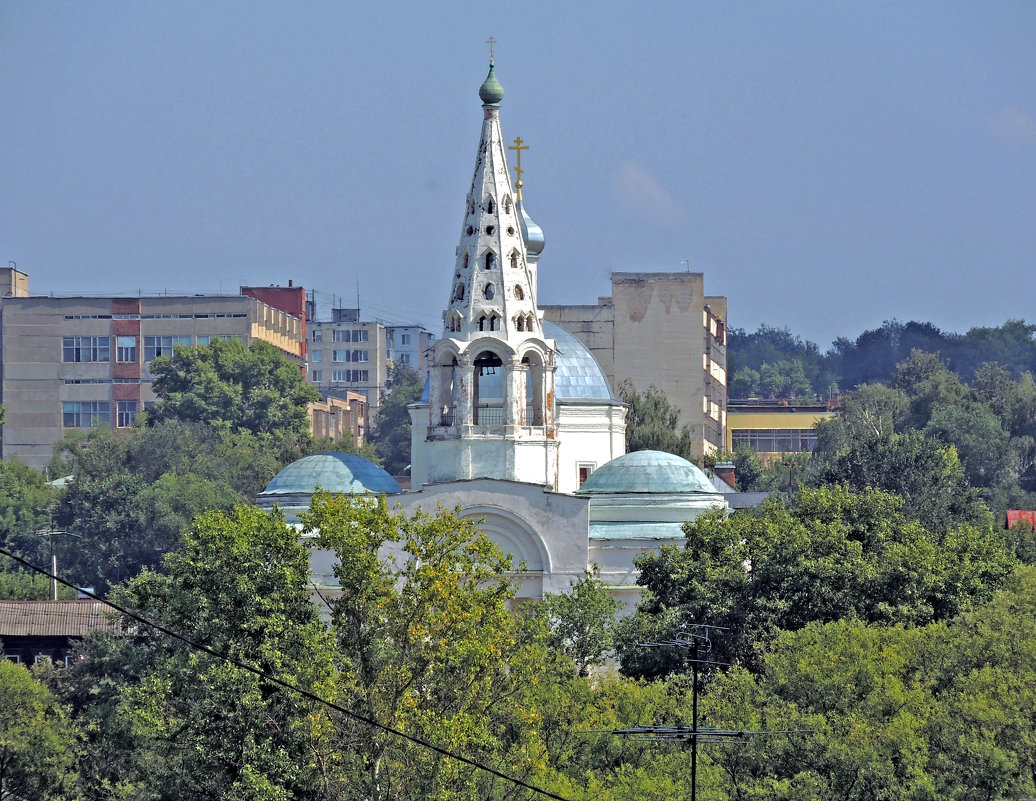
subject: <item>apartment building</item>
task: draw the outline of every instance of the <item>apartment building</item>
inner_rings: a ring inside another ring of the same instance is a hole
[[[654,384],[680,412],[680,422],[691,427],[698,457],[724,449],[726,437],[726,297],[705,295],[703,273],[615,273],[611,274],[612,296],[599,298],[596,305],[541,305],[545,319],[556,323],[582,341],[602,365],[614,392],[628,378],[639,392]]]
[[[171,354],[176,345],[205,345],[218,338],[237,338],[247,345],[259,339],[272,343],[302,368],[304,364],[304,320],[249,295],[219,296],[210,295],[131,297],[30,296],[27,275],[9,267],[0,270],[0,398],[7,410],[2,439],[2,458],[14,456],[39,469],[50,461],[54,446],[68,429],[87,429],[95,425],[131,427],[137,414],[155,401],[148,365],[156,356]]]
[[[343,397],[349,392],[358,392],[366,398],[372,415],[376,412],[382,393],[386,390],[389,368],[397,361],[409,365],[418,371],[424,379],[427,375],[426,352],[435,338],[430,332],[418,325],[394,325],[376,320],[361,321],[359,308],[333,308],[331,321],[308,321],[307,351],[308,381],[319,389],[323,395]]]

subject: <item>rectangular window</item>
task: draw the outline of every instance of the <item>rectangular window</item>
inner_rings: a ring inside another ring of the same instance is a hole
[[[20,655],[16,654],[5,654],[4,657],[6,660],[15,664],[20,664],[21,660]]]
[[[110,362],[110,337],[77,336],[63,337],[63,362]]]
[[[410,353],[403,353],[399,355],[399,361],[404,364],[410,364]]]
[[[347,350],[333,350],[333,362],[347,362],[351,361],[351,351]]]
[[[335,370],[333,373],[333,380],[337,382],[368,382],[369,370]]]
[[[410,345],[411,335],[407,333],[402,334],[400,339],[401,345]]]
[[[72,401],[63,403],[63,418],[62,425],[67,428],[88,428],[100,424],[110,425],[110,405],[108,401]]]
[[[144,360],[149,363],[159,356],[164,355],[172,356],[173,354],[175,345],[180,345],[191,346],[191,336],[144,336]]]
[[[811,452],[816,445],[816,432],[812,429],[733,429],[731,433],[731,442],[734,449],[741,445],[747,445],[753,450],[759,453],[780,453]]]
[[[207,346],[211,344],[211,336],[207,335],[199,335],[196,339],[197,345],[202,346]]]
[[[323,342],[323,335],[322,337],[323,331],[320,329],[314,329],[312,333],[312,342]]]
[[[117,354],[117,362],[137,362],[137,340],[135,336],[116,336]]]
[[[338,342],[365,342],[369,341],[369,332],[365,329],[353,330],[355,329],[337,329],[333,331],[333,341]]]
[[[138,411],[138,401],[117,401],[117,418],[116,423],[117,427],[128,427],[132,426]]]
[[[320,382],[322,379],[322,370],[312,370],[311,373],[311,380],[315,382]]]
[[[322,362],[322,355],[323,351],[319,350],[313,350],[310,354],[310,361],[317,363]]]

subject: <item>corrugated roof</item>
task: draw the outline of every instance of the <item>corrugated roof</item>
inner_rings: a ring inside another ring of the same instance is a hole
[[[62,637],[80,637],[97,630],[107,629],[114,630],[118,628],[118,622],[110,617],[112,611],[105,604],[91,600],[60,601],[0,601],[0,638],[17,636]]]

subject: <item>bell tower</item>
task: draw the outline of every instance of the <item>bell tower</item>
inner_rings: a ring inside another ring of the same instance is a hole
[[[544,338],[541,315],[536,304],[536,260],[544,242],[538,228],[532,265],[526,238],[530,223],[511,180],[498,116],[504,93],[491,58],[488,74],[479,91],[484,116],[474,171],[467,197],[444,316],[443,336],[433,345],[427,427],[414,423],[412,473],[414,484],[477,478],[505,479],[557,488],[558,447],[554,388],[557,352],[554,340]]]

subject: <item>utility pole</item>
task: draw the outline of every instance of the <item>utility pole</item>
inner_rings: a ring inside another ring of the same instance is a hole
[[[723,743],[746,743],[756,736],[770,734],[812,733],[812,729],[776,730],[733,730],[699,726],[698,709],[698,688],[701,665],[729,667],[729,663],[720,662],[707,658],[712,649],[711,633],[727,629],[703,624],[693,624],[683,628],[673,639],[639,643],[638,646],[648,648],[675,648],[680,650],[692,668],[692,718],[690,727],[678,726],[647,725],[621,729],[606,730],[612,733],[638,740],[677,742],[689,744],[691,751],[691,786],[690,801],[696,801],[698,744]]]

